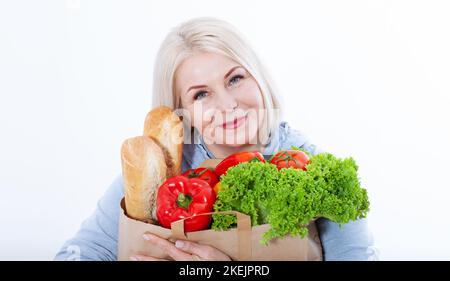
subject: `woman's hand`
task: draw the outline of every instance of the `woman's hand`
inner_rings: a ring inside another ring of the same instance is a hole
[[[193,242],[182,240],[177,240],[175,244],[167,240],[153,234],[145,233],[143,236],[144,239],[163,250],[165,253],[177,261],[231,261],[230,257],[215,248],[211,246],[203,245]],[[136,255],[129,258],[134,261],[165,261],[165,259],[161,259],[143,255]]]

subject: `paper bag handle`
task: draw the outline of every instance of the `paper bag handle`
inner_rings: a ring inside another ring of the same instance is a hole
[[[236,215],[237,219],[237,225],[238,247],[238,256],[239,260],[251,260],[251,248],[252,244],[251,237],[251,221],[250,216],[237,211],[221,211],[217,212],[211,212],[199,214],[195,216],[205,215],[220,214],[232,214]],[[184,218],[171,223],[171,229],[173,237],[180,239],[187,239],[184,229],[184,221],[194,216],[190,217]]]

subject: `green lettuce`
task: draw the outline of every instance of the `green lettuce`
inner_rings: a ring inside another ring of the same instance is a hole
[[[308,233],[307,225],[315,219],[322,217],[343,225],[351,220],[365,217],[369,209],[369,202],[366,189],[361,187],[357,172],[358,168],[353,158],[340,159],[328,153],[323,153],[311,157],[306,171],[292,168],[278,170],[276,166],[270,163],[252,162],[242,163],[229,169],[221,179],[221,189],[218,194],[214,207],[214,211],[222,211],[233,210],[242,212],[250,216],[252,225],[270,224],[270,228],[263,236],[262,243],[267,243],[270,239],[287,235],[305,237]],[[212,230],[224,230],[236,227],[236,217],[232,215],[213,215]]]

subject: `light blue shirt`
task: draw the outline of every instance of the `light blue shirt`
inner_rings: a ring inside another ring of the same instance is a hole
[[[55,260],[92,260],[113,261],[117,259],[118,224],[120,209],[120,202],[124,195],[124,186],[122,177],[120,174],[114,181],[97,204],[97,208],[91,216],[84,221],[75,236],[67,241],[65,243],[55,257]],[[367,219],[360,219],[341,226],[333,222],[323,218],[316,221],[321,241],[325,260],[379,260],[372,234],[368,228]],[[308,140],[306,136],[299,131],[292,128],[285,122],[281,122],[278,131],[273,134],[272,140],[262,153],[267,157],[281,149],[289,149],[293,145],[305,149],[314,155],[321,151]],[[207,148],[199,134],[194,134],[191,144],[184,144],[182,170],[196,167],[206,159],[216,158]]]

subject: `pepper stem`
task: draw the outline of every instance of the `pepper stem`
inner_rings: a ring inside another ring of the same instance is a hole
[[[189,206],[192,201],[192,197],[186,194],[182,193],[180,193],[177,198],[176,202],[178,206],[187,210]]]

